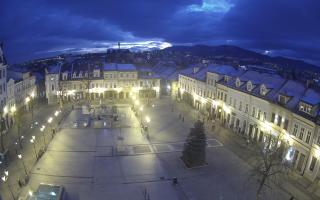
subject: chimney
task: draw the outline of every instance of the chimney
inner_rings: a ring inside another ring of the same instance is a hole
[[[194,66],[193,71],[194,74],[198,72],[199,71],[199,67],[195,67]]]
[[[310,79],[306,80],[306,88],[310,88],[310,85],[313,83],[312,80],[308,80]]]

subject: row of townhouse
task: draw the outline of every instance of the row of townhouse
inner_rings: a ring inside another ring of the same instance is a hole
[[[37,91],[36,80],[35,76],[28,71],[20,68],[12,67],[14,66],[8,67],[6,62],[3,51],[2,46],[0,48],[0,102],[1,124],[1,131],[6,130],[13,122],[14,115],[17,110],[21,108],[28,110],[31,108],[31,101],[37,97]]]
[[[179,75],[179,84],[178,97],[182,99],[211,118],[218,120],[225,126],[255,142],[265,142],[266,135],[281,136],[281,143],[286,149],[285,156],[292,164],[297,173],[311,180],[319,180],[320,176],[320,110],[320,93],[299,82],[284,79],[277,74],[264,72],[251,71],[235,68],[231,66],[212,66],[200,68],[189,68],[181,71]]]
[[[45,79],[46,89],[46,96],[48,100],[48,103],[55,103],[60,101],[60,99],[67,101],[84,99],[88,97],[92,100],[111,99],[126,99],[130,97],[130,94],[139,96],[141,98],[158,98],[160,94],[160,78],[151,71],[136,66],[131,64],[101,63],[97,64],[93,64],[89,62],[79,61],[75,61],[71,63],[59,63],[58,65],[47,67]]]

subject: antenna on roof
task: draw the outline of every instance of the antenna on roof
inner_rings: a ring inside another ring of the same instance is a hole
[[[118,42],[118,49],[120,49],[120,42]]]

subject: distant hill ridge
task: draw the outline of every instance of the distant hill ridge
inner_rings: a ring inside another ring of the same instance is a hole
[[[272,63],[277,64],[280,66],[287,67],[300,70],[304,69],[305,70],[320,71],[320,67],[315,65],[304,62],[304,61],[287,58],[279,56],[272,57],[272,56],[265,55],[252,51],[235,46],[229,45],[212,46],[202,45],[195,45],[193,46],[174,46],[163,49],[162,51],[171,51],[176,52],[187,53],[194,56],[204,57],[213,56],[220,56],[229,57],[237,59],[255,59],[264,62]]]

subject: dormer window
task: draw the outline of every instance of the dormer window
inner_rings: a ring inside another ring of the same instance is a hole
[[[67,73],[63,73],[63,77],[62,78],[63,80],[67,80],[67,76],[68,74]]]
[[[260,94],[264,96],[266,95],[267,91],[267,89],[265,85],[263,83],[260,87]]]
[[[229,77],[225,75],[224,77],[224,81],[227,82],[229,81]]]
[[[73,76],[73,78],[76,78],[76,73],[74,71]]]
[[[253,86],[250,80],[249,82],[248,80],[247,85],[247,91],[252,91]]]
[[[288,102],[289,98],[288,96],[283,95],[279,94],[278,98],[278,102],[283,105],[284,105]]]
[[[82,78],[82,71],[80,71],[79,76],[79,78]]]
[[[303,102],[300,102],[299,106],[299,110],[308,114],[311,114],[312,110],[312,106]]]
[[[241,83],[240,79],[238,77],[236,80],[236,87],[240,87]]]

